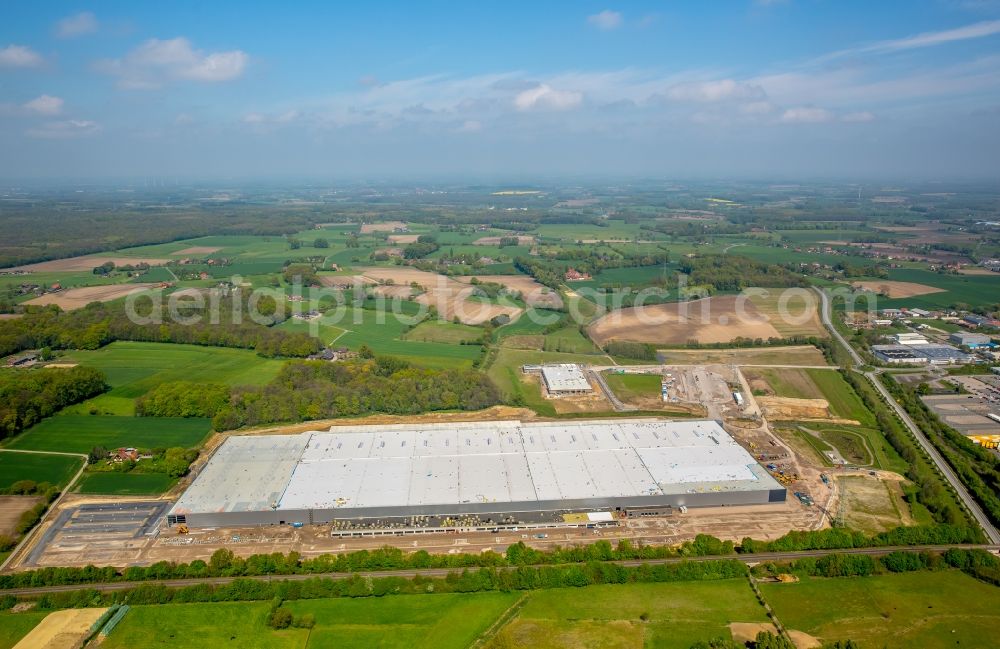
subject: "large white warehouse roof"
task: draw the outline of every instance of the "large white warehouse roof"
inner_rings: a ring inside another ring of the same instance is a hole
[[[518,503],[595,498],[622,498],[708,491],[740,491],[782,488],[767,472],[714,421],[608,420],[604,421],[524,423],[518,421],[345,427],[291,436],[233,436],[223,444],[175,506],[172,513],[408,507],[470,503]]]

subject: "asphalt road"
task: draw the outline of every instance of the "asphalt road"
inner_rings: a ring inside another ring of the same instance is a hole
[[[445,569],[422,569],[371,571],[355,573],[326,573],[240,577],[193,578],[138,582],[128,581],[97,584],[78,584],[8,589],[0,590],[2,594],[29,596],[89,589],[106,592],[127,590],[145,583],[155,583],[170,588],[176,588],[204,584],[220,585],[230,583],[238,579],[251,579],[261,581],[301,581],[315,578],[346,579],[356,574],[365,577],[443,577],[462,569],[449,568]],[[765,553],[742,555],[682,557],[654,560],[628,560],[607,562],[625,566],[674,564],[686,561],[698,562],[725,559],[736,559],[750,565],[773,561],[786,561],[807,558],[817,558],[833,554],[843,554],[881,556],[897,551],[927,551],[942,552],[952,548],[981,549],[995,553],[1000,552],[1000,545],[940,545],[936,546],[892,547],[818,550],[806,551]],[[502,568],[509,571],[515,568]]]
[[[830,299],[824,290],[816,289],[821,297],[821,314],[824,324],[835,338],[851,355],[855,370],[867,377],[886,401],[894,410],[951,485],[953,489],[993,544],[1000,544],[1000,531],[994,525],[975,499],[971,495],[947,462],[903,408],[889,393],[878,378],[881,370],[864,372],[859,368],[865,364],[860,356],[848,343],[833,325],[830,316]]]

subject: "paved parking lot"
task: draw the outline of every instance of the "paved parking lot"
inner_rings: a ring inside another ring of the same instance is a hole
[[[162,500],[116,503],[83,504],[61,511],[56,519],[40,538],[24,562],[26,566],[60,565],[66,557],[86,556],[99,565],[115,562],[117,552],[136,546],[144,546],[152,535],[156,535],[158,524],[171,504]]]
[[[925,404],[950,426],[965,435],[1000,435],[1000,423],[988,418],[987,413],[1000,414],[1000,389],[994,383],[993,377],[951,376],[947,379],[962,385],[969,394],[930,395],[922,397]]]

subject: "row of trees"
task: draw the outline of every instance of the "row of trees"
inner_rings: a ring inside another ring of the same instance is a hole
[[[425,569],[453,569],[567,565],[592,562],[643,561],[682,557],[730,556],[737,551],[743,554],[782,551],[976,543],[981,540],[972,529],[947,526],[903,527],[871,537],[844,530],[827,530],[815,532],[793,532],[780,539],[768,542],[744,539],[739,547],[709,535],[700,535],[679,547],[663,545],[634,545],[628,540],[620,540],[615,546],[604,539],[595,543],[540,550],[520,542],[513,544],[502,554],[491,551],[475,554],[431,554],[424,550],[409,552],[390,546],[333,555],[327,554],[304,558],[296,552],[263,554],[241,557],[226,549],[215,550],[209,561],[196,560],[186,564],[161,561],[146,567],[132,566],[122,569],[111,567],[51,567],[0,575],[0,589],[22,588],[61,585],[215,577],[239,577],[300,574],[305,575]]]
[[[179,321],[171,316],[166,305],[146,304],[136,318],[130,317],[122,303],[92,303],[81,309],[65,312],[54,306],[28,309],[22,318],[0,320],[0,357],[26,349],[49,347],[53,349],[96,349],[115,340],[182,343],[252,349],[264,356],[304,357],[319,350],[322,343],[305,333],[293,333],[268,327],[276,321],[276,316],[268,316],[261,324],[250,319],[249,296],[237,291],[219,298],[217,308],[207,302],[202,306],[185,306],[179,309],[179,315],[188,320]]]
[[[0,439],[15,434],[63,408],[106,391],[109,387],[102,372],[92,368],[74,367],[69,369],[52,368],[41,371],[21,371],[0,373]]]
[[[955,526],[967,526],[969,522],[967,516],[948,485],[939,474],[909,431],[881,399],[867,379],[857,373],[844,371],[842,375],[860,396],[866,407],[874,413],[879,429],[893,448],[907,463],[908,467],[905,474],[914,484],[914,488],[907,490],[907,498],[911,503],[919,503],[928,509],[936,521]]]
[[[884,374],[882,379],[890,393],[906,410],[915,423],[948,462],[976,500],[984,509],[994,524],[1000,524],[1000,459],[992,452],[976,444],[941,421],[939,417],[927,408],[915,390],[898,382],[890,375]]]
[[[389,357],[378,357],[338,363],[315,361],[297,361],[286,364],[272,382],[262,387],[237,387],[233,391],[229,402],[214,415],[213,425],[217,431],[269,423],[289,422],[362,415],[373,413],[410,414],[441,410],[477,410],[501,403],[502,398],[498,389],[486,375],[477,371],[461,369],[426,369],[414,367],[404,361]]]
[[[746,577],[749,569],[741,561],[729,559],[670,564],[627,566],[596,561],[581,564],[537,567],[524,566],[508,569],[489,567],[450,573],[444,577],[369,577],[355,574],[347,578],[335,579],[319,577],[297,581],[241,579],[218,585],[205,583],[179,588],[151,583],[120,591],[106,592],[85,589],[44,595],[35,602],[38,609],[105,606],[126,601],[132,605],[237,601],[272,601],[268,615],[274,626],[295,623],[284,615],[275,615],[285,601],[326,598],[377,597],[400,594],[451,593],[524,591],[606,584],[653,583],[720,580]],[[982,551],[952,549],[941,555],[925,553],[895,553],[882,558],[853,555],[832,555],[818,559],[805,559],[785,564],[765,564],[754,567],[753,572],[759,576],[787,573],[830,576],[855,576],[883,573],[956,568],[988,581],[999,573],[1000,560]],[[0,610],[13,608],[18,602],[17,597],[0,596]]]

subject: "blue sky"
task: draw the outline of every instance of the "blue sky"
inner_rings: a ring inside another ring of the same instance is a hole
[[[1000,172],[1000,1],[857,2],[838,0],[722,0],[710,2],[507,2],[337,3],[191,2],[9,3],[0,26],[0,177],[347,177],[500,176],[838,177],[993,178]]]

